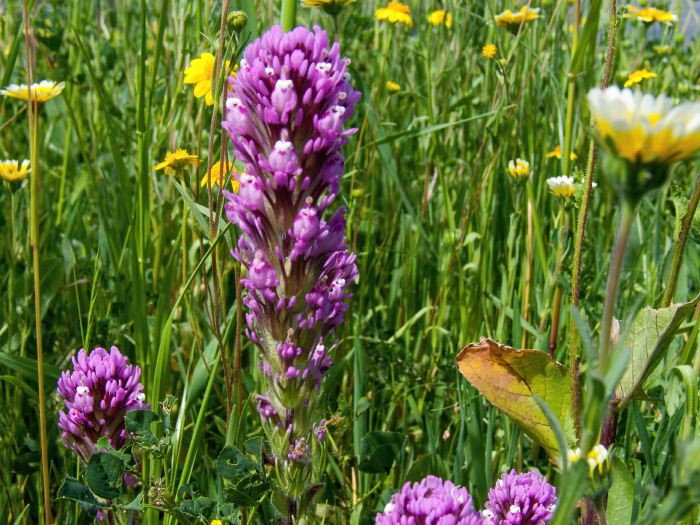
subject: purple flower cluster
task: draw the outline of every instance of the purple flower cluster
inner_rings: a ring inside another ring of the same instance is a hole
[[[65,405],[65,411],[59,411],[59,427],[62,431],[62,437],[67,447],[73,448],[86,463],[97,450],[96,444],[99,438],[106,437],[114,449],[121,448],[126,438],[125,415],[130,410],[148,408],[140,379],[141,372],[140,368],[129,364],[128,358],[121,354],[117,347],[112,346],[109,352],[103,348],[96,348],[88,354],[83,348],[72,359],[73,371],[63,371],[57,383],[57,390]]]
[[[545,525],[550,521],[555,511],[557,502],[556,491],[539,472],[535,471],[524,473],[518,473],[513,469],[510,473],[504,472],[494,488],[490,489],[488,498],[483,513],[486,520],[486,525]]]
[[[358,278],[355,258],[345,244],[345,223],[343,207],[325,217],[338,192],[345,165],[341,149],[354,129],[344,129],[361,95],[352,88],[347,68],[349,61],[341,57],[338,42],[330,46],[327,34],[316,26],[313,31],[299,26],[286,34],[276,25],[246,48],[236,76],[229,79],[224,127],[232,139],[236,158],[245,164],[245,174],[239,176],[239,193],[227,193],[226,215],[242,231],[233,255],[247,270],[244,285],[248,337],[260,348],[263,359],[261,365],[268,387],[267,394],[257,396],[258,410],[269,430],[272,453],[279,462],[307,463],[313,428],[313,404],[323,376],[331,365],[330,350],[326,338],[343,322],[351,283]]]
[[[392,496],[383,513],[377,515],[375,525],[480,525],[482,521],[480,514],[474,509],[471,497],[466,488],[455,485],[450,481],[446,481],[434,476],[429,476],[414,484],[407,482],[400,491]]]
[[[433,476],[428,476],[420,482],[413,484],[407,482],[398,494],[394,494],[382,513],[376,516],[375,525],[547,525],[553,516],[557,501],[555,488],[547,482],[545,478],[535,471],[519,474],[514,470],[509,473],[505,473],[494,488],[489,491],[489,497],[484,510],[480,513],[474,509],[471,497],[465,488]]]

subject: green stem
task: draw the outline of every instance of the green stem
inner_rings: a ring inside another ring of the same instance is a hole
[[[686,243],[700,199],[700,172],[696,175],[696,180],[692,195],[688,203],[688,207],[685,215],[682,220],[680,231],[675,246],[672,265],[667,284],[664,290],[661,302],[661,307],[668,307],[672,302],[676,287],[684,254],[684,251]]]
[[[37,361],[38,399],[43,492],[45,525],[51,525],[52,521],[51,506],[47,431],[45,405],[44,370],[41,323],[40,274],[38,236],[38,183],[39,171],[38,148],[38,103],[36,98],[32,96],[29,86],[27,95],[30,147],[30,165],[32,171],[30,177],[30,241],[33,259],[33,275]],[[29,8],[27,0],[25,0],[23,14],[26,58],[27,66],[27,84],[31,85],[33,80],[31,44],[29,34]]]
[[[595,170],[597,155],[597,147],[593,139],[590,144],[588,161],[584,186],[584,191],[579,212],[575,237],[570,300],[572,307],[578,307],[580,298],[581,271],[584,239],[593,186],[593,175]],[[569,338],[571,395],[572,401],[572,413],[577,439],[581,436],[580,402],[581,398],[579,374],[580,359],[579,354],[579,340],[575,323],[570,323]],[[608,42],[603,77],[600,85],[604,88],[608,86],[612,72],[616,41],[616,14],[617,4],[616,0],[610,0],[609,7],[610,20],[608,32]]]
[[[604,374],[607,369],[608,356],[610,349],[610,336],[620,276],[630,232],[637,204],[626,200],[623,205],[621,218],[611,258],[611,262],[601,323],[599,350],[599,370]]]
[[[287,32],[292,30],[295,26],[296,22],[296,16],[297,0],[282,0],[281,22],[283,31]]]

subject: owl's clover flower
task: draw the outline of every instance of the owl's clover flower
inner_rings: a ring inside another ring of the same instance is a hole
[[[483,522],[478,512],[474,509],[471,497],[466,488],[455,485],[450,481],[446,481],[434,476],[428,476],[421,481],[413,484],[408,482],[402,487],[401,491],[393,495],[383,512],[376,516],[375,525],[397,525],[401,524],[422,525],[439,525],[443,524],[458,525],[479,525]]]
[[[61,436],[67,447],[74,449],[86,463],[97,450],[97,441],[105,436],[114,450],[121,448],[126,440],[125,415],[130,410],[148,408],[140,379],[141,371],[139,367],[129,364],[128,358],[121,354],[117,347],[112,346],[109,352],[103,348],[96,348],[88,354],[83,348],[72,359],[73,369],[62,372],[57,384],[57,390],[65,405],[65,411],[60,411],[58,425],[62,432]]]
[[[552,518],[557,505],[556,489],[546,481],[544,477],[536,471],[520,473],[513,470],[509,473],[505,472],[497,482],[495,487],[489,490],[488,499],[482,512],[485,525],[546,525]]]
[[[237,194],[227,192],[226,215],[242,231],[233,255],[246,268],[244,304],[249,311],[246,315],[248,337],[260,348],[268,392],[257,397],[258,410],[267,430],[272,454],[282,473],[287,466],[296,469],[294,478],[308,484],[311,471],[297,475],[311,461],[314,423],[313,412],[322,377],[331,365],[330,353],[335,343],[327,339],[344,318],[350,296],[348,289],[358,276],[354,255],[345,244],[344,208],[331,211],[345,167],[342,147],[355,130],[344,127],[361,95],[351,85],[347,59],[341,57],[338,42],[330,45],[327,34],[316,26],[313,31],[299,26],[286,34],[276,25],[246,48],[236,76],[229,79],[223,128],[229,133],[238,160],[246,165]]]

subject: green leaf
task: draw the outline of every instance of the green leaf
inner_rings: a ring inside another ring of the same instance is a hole
[[[94,494],[102,498],[111,499],[118,497],[122,493],[123,477],[125,469],[125,463],[119,455],[107,452],[100,452],[93,455],[88,465],[85,476],[88,485]]]
[[[448,465],[444,459],[437,454],[428,454],[421,457],[413,463],[407,474],[406,481],[417,482],[429,475],[434,475],[443,478],[449,477]]]
[[[589,9],[589,15],[586,20],[579,42],[572,59],[571,68],[571,73],[575,75],[581,72],[584,68],[584,60],[594,55],[597,36],[598,38],[598,28],[602,4],[602,0],[593,0]]]
[[[204,496],[200,496],[190,500],[185,500],[181,502],[180,511],[187,516],[201,518],[208,520],[214,517],[216,509],[216,502],[212,499]]]
[[[700,300],[700,294],[688,303],[673,305],[667,308],[657,309],[646,307],[638,314],[629,330],[623,343],[631,352],[631,360],[616,390],[620,408],[624,407],[632,398],[640,392],[645,381],[661,360],[673,339],[680,324],[688,317]]]
[[[254,506],[266,491],[268,486],[260,466],[259,457],[254,462],[240,452],[235,446],[226,446],[222,451],[217,459],[216,465],[217,471],[221,477],[228,481],[229,485],[225,489],[226,501],[247,507]],[[246,441],[247,446],[254,450],[257,446],[257,453],[262,454],[261,449],[262,443],[258,444],[255,439]]]
[[[400,452],[404,439],[403,434],[398,432],[384,432],[374,431],[366,434],[361,441],[361,452],[360,461],[358,467],[360,471],[371,473],[388,473]]]
[[[556,459],[559,454],[559,445],[556,434],[534,397],[540,398],[550,409],[553,415],[557,420],[568,445],[571,446],[575,440],[571,408],[571,391],[567,368],[553,360],[546,353],[536,350],[520,350],[502,345],[490,339],[484,338],[480,343],[467,345],[456,358],[461,373],[482,395],[519,425],[527,435],[545,448],[552,459]]]
[[[57,493],[57,498],[62,499],[68,499],[74,501],[87,513],[90,518],[95,518],[100,507],[104,507],[96,499],[88,487],[76,479],[70,477],[66,477]]]
[[[15,355],[0,351],[0,365],[4,366],[16,372],[31,382],[36,383],[37,379],[37,363],[35,359]],[[60,374],[60,370],[56,367],[47,363],[43,364],[45,382],[49,384],[55,384]]]
[[[133,500],[127,504],[123,505],[117,505],[117,507],[121,509],[126,510],[142,511],[144,508],[144,496],[143,492],[139,492]]]
[[[623,461],[619,458],[614,458],[612,468],[612,483],[608,495],[608,500],[606,511],[607,525],[630,525],[632,519],[632,515],[634,500],[634,492],[635,484],[633,476]]]
[[[159,415],[147,409],[137,409],[126,412],[125,419],[125,424],[127,432],[145,436],[152,436],[151,428],[151,424],[160,420]]]

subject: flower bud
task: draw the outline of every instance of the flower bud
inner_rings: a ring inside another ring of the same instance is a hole
[[[236,10],[228,14],[227,21],[228,28],[233,32],[239,33],[246,26],[248,19],[246,13],[240,10]]]

